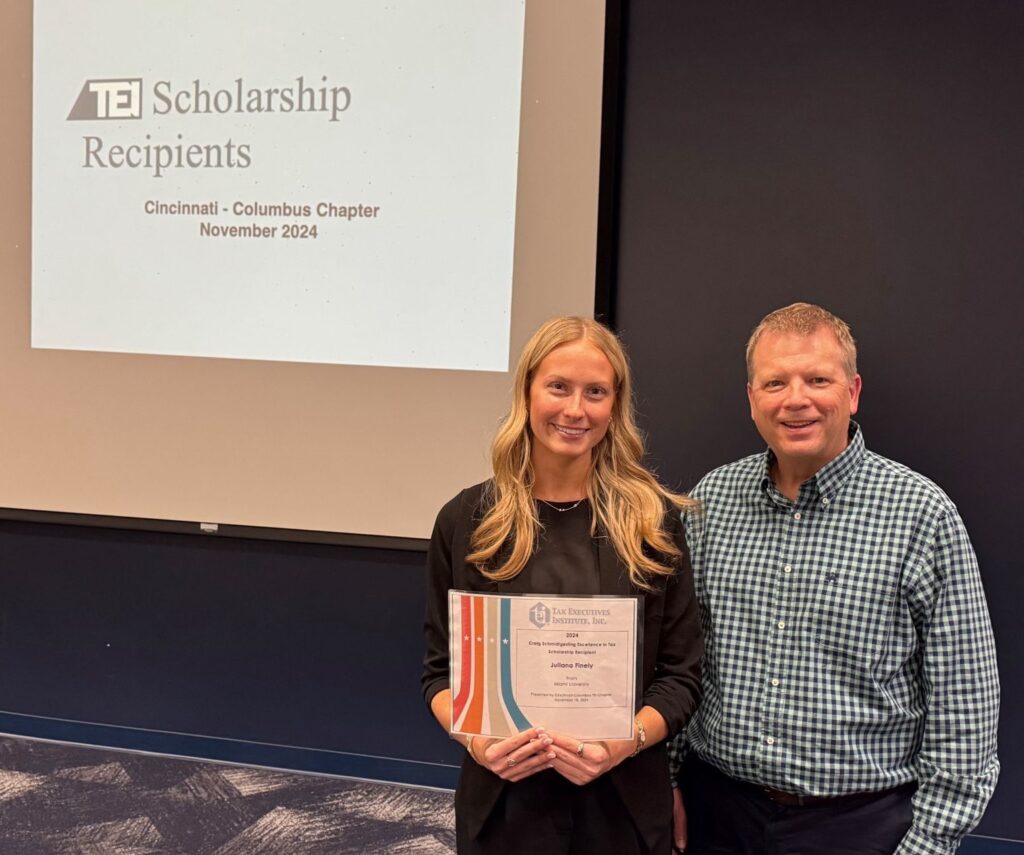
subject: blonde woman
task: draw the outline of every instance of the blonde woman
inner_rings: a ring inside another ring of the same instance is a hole
[[[701,634],[679,514],[691,501],[666,489],[642,466],[643,444],[634,419],[629,363],[616,336],[589,318],[563,317],[545,323],[525,346],[516,371],[512,405],[492,446],[493,479],[463,491],[440,510],[430,544],[423,690],[432,712],[446,731],[451,723],[447,598],[449,588],[494,593],[641,595],[644,599],[641,673],[642,690],[635,739],[583,743],[572,735],[532,728],[506,739],[470,738],[456,795],[457,850],[464,855],[575,853],[627,855],[671,852],[671,804],[664,740],[682,727],[697,705],[700,683]]]

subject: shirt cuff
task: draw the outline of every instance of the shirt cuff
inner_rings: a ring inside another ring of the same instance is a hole
[[[917,828],[912,826],[906,834],[893,855],[955,855],[961,840],[951,840],[945,837],[937,837],[928,834]]]

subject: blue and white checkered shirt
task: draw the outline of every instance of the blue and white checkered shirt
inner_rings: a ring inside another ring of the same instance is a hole
[[[866,450],[860,429],[852,421],[849,446],[801,487],[795,503],[782,496],[770,477],[771,451],[745,458],[707,474],[693,492],[703,509],[685,519],[705,633],[704,698],[686,731],[672,745],[676,771],[687,742],[703,759],[734,778],[795,793],[829,795],[882,790],[917,780],[912,826],[896,855],[954,853],[961,838],[977,824],[995,787],[999,769],[996,751],[999,686],[990,620],[973,549],[954,504],[935,484],[909,469]]]

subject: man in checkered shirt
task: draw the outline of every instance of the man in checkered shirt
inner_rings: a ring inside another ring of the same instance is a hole
[[[954,853],[961,839],[980,819],[997,781],[996,735],[999,689],[992,632],[976,559],[956,507],[933,482],[868,450],[855,421],[861,388],[854,341],[847,324],[820,307],[798,303],[769,314],[754,331],[747,348],[748,392],[752,417],[769,450],[712,471],[693,490],[703,509],[685,520],[706,637],[703,704],[673,746],[677,777],[675,844],[689,854],[805,855]]]

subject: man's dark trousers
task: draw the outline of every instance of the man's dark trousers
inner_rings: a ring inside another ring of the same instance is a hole
[[[691,754],[684,763],[680,781],[688,823],[687,855],[892,855],[911,824],[911,799],[916,788],[913,783],[880,793],[866,793],[821,800],[810,800],[805,804],[784,804],[755,785],[733,779]]]

